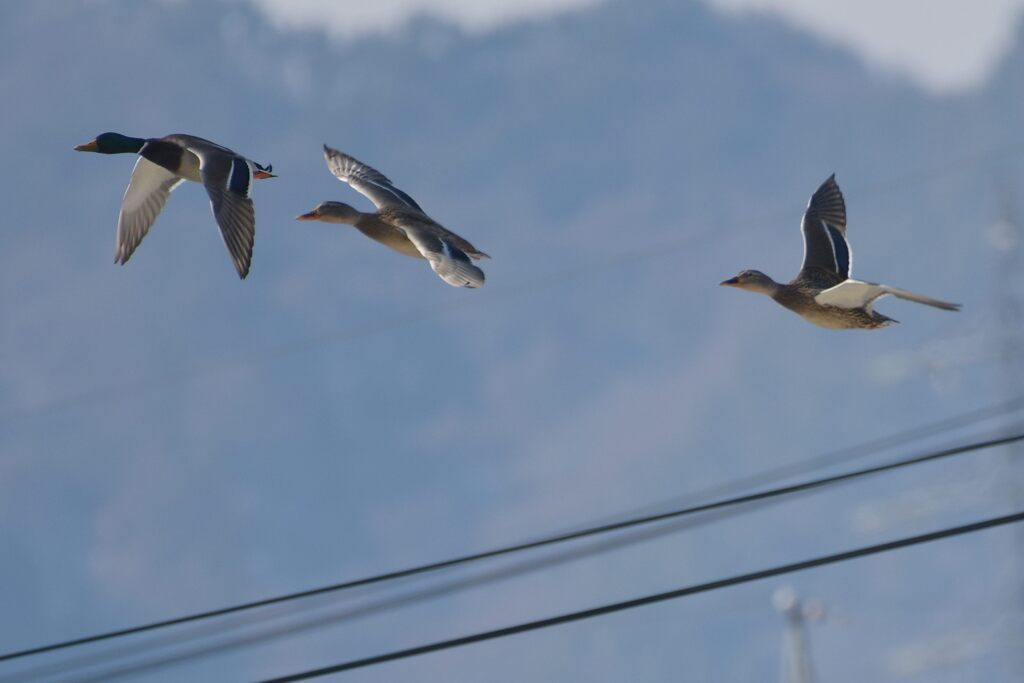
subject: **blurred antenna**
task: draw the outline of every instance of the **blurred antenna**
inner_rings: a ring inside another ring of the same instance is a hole
[[[825,617],[825,606],[820,600],[801,601],[793,588],[789,586],[784,586],[777,589],[772,596],[773,605],[784,615],[785,621],[782,649],[782,671],[780,679],[781,683],[814,683],[815,678],[806,630],[806,623],[823,621]]]

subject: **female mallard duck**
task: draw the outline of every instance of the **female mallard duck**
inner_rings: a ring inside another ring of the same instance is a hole
[[[428,260],[435,273],[451,286],[477,288],[484,285],[485,277],[483,271],[472,263],[471,259],[490,258],[466,240],[448,230],[430,218],[409,195],[395,187],[387,177],[350,156],[324,145],[324,151],[328,167],[333,174],[372,201],[378,209],[375,213],[363,213],[345,203],[329,201],[320,203],[312,211],[298,216],[296,220],[316,220],[353,225],[365,235],[405,255]]]
[[[209,195],[214,215],[235,266],[241,278],[245,278],[249,271],[254,241],[255,225],[254,207],[250,198],[252,180],[273,177],[271,166],[264,167],[224,147],[196,136],[175,134],[159,138],[140,139],[109,132],[100,135],[90,142],[76,146],[75,150],[109,154],[134,153],[139,155],[121,206],[118,222],[115,262],[125,264],[157,218],[173,189],[186,179],[202,183]]]
[[[958,310],[961,305],[948,303],[894,287],[850,279],[852,253],[846,235],[846,214],[844,198],[832,174],[812,195],[802,220],[801,227],[804,239],[804,259],[800,272],[789,284],[778,283],[758,270],[745,270],[722,284],[765,294],[810,322],[829,329],[873,329],[883,327],[896,321],[873,310],[873,303],[886,294],[947,310]]]

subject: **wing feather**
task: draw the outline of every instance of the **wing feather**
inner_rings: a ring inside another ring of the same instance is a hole
[[[846,214],[844,198],[832,174],[815,192],[810,199],[801,222],[801,228],[804,239],[804,257],[801,269],[818,268],[834,273],[843,278],[850,277],[852,262],[852,251],[846,236]]]
[[[485,276],[482,270],[473,264],[469,256],[457,246],[440,234],[410,221],[403,221],[397,224],[429,263],[436,274],[449,284],[456,287],[480,288],[485,284]]]
[[[255,237],[255,213],[253,203],[249,196],[253,180],[252,163],[240,156],[226,154],[201,148],[189,148],[200,160],[200,170],[203,182],[211,202],[211,207],[225,244],[238,273],[242,280],[246,277],[250,268]]]
[[[380,172],[350,156],[324,144],[324,153],[329,170],[338,178],[371,200],[378,209],[397,205],[423,212],[422,208],[407,194],[394,186],[390,180]]]
[[[137,161],[132,173],[130,182],[123,199],[118,221],[115,257],[115,262],[124,265],[146,235],[165,205],[171,191],[185,179],[141,156]]]

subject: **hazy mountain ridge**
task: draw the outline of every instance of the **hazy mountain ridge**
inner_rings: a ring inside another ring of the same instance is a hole
[[[99,387],[144,386],[5,424],[0,433],[0,540],[19,559],[0,568],[19,619],[0,622],[0,640],[15,647],[409,564],[565,526],[985,403],[989,367],[967,367],[941,392],[922,375],[880,388],[864,369],[880,355],[953,338],[983,321],[988,301],[987,246],[979,235],[992,216],[991,174],[970,169],[921,178],[978,150],[1017,140],[1023,41],[983,91],[954,98],[933,98],[766,18],[728,19],[692,2],[616,2],[474,38],[425,18],[396,36],[333,44],[314,32],[278,33],[243,3],[7,3],[0,8],[0,76],[11,133],[0,142],[11,169],[0,257],[0,289],[7,318],[1,338],[0,407],[15,414]],[[851,545],[842,505],[865,497],[862,490],[819,499],[654,548],[517,584],[485,611],[475,595],[421,611],[398,632],[387,618],[344,632],[345,645],[357,654],[660,586],[734,571],[741,562],[810,556],[826,545]],[[547,655],[519,662],[519,644],[411,664],[405,677],[442,680],[508,660],[507,678],[573,678],[590,637],[615,641],[593,666],[591,679],[620,680],[636,668],[630,654],[644,637],[647,652],[674,652],[650,679],[673,667],[707,679],[724,652],[708,630],[748,645],[750,658],[726,663],[736,680],[756,662],[775,668],[777,624],[763,585],[677,612],[648,613],[529,641]],[[252,276],[237,283],[199,187],[182,186],[127,267],[111,266],[117,207],[132,166],[128,158],[75,155],[70,147],[107,128],[144,136],[187,130],[273,165],[282,177],[256,186],[258,232]],[[875,335],[828,335],[764,301],[714,286],[743,267],[759,267],[780,279],[795,273],[800,257],[799,217],[810,191],[833,170],[846,190],[858,274],[967,303],[959,317],[888,301],[878,307],[905,324]],[[321,141],[349,151],[387,173],[440,220],[491,253],[488,288],[473,293],[448,290],[420,263],[399,257],[339,227],[295,224],[292,216],[329,197],[367,205],[326,173],[318,154]],[[852,631],[880,648],[937,612],[926,579],[903,593],[920,615],[861,613]],[[804,578],[840,602],[877,587],[889,564]],[[241,673],[291,668],[288,643],[198,671]],[[833,675],[880,681],[887,673],[841,649],[851,630],[836,629],[820,645],[850,667]],[[298,663],[342,658],[331,631],[293,656]],[[984,599],[952,596],[967,614],[992,608]],[[915,484],[909,479],[874,485],[872,496]],[[651,624],[678,624],[682,634],[650,634]],[[964,568],[953,561],[935,571],[936,583]],[[1020,177],[1019,158],[992,164]],[[969,547],[984,555],[998,543],[986,537]],[[899,565],[912,575],[924,562],[909,556]],[[647,242],[664,255],[636,258]],[[745,619],[716,616],[723,603]],[[364,677],[392,681],[395,668]],[[700,645],[679,651],[681,635]]]

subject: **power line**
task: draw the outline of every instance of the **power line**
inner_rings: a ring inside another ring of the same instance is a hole
[[[130,661],[132,657],[152,650],[222,635],[227,631],[245,629],[258,623],[294,616],[298,610],[312,611],[325,605],[299,606],[294,604],[286,611],[277,610],[243,622],[212,624],[157,640],[24,670],[0,678],[0,682],[34,680],[38,677],[73,675],[78,683],[101,683],[169,667],[311,630],[403,608],[426,601],[630,546],[666,535],[712,523],[802,495],[817,492],[820,488],[796,492],[784,498],[776,497],[702,513],[699,517],[689,517],[663,522],[651,528],[627,530],[612,537],[583,547],[535,558],[486,572],[348,607],[299,621],[223,638],[147,659]],[[82,673],[86,669],[119,660],[126,663],[91,674]]]
[[[856,444],[792,463],[785,464],[732,480],[727,483],[707,488],[700,492],[620,513],[615,519],[644,515],[655,511],[718,497],[734,495],[741,491],[777,483],[792,477],[863,458],[892,448],[1017,412],[1024,409],[1024,394],[989,406],[973,410]],[[600,522],[592,522],[595,526]]]
[[[234,637],[106,670],[88,678],[80,679],[82,669],[182,643],[220,635],[225,631],[253,626],[258,621],[270,621],[293,615],[298,610],[277,611],[240,623],[220,624],[197,629],[158,640],[142,642],[129,649],[107,651],[19,672],[13,675],[19,680],[30,677],[77,672],[76,681],[107,681],[210,656],[263,641],[289,636],[304,631],[400,608],[444,595],[461,591],[628,546],[687,528],[695,527],[737,514],[747,513],[753,503],[743,505],[720,509],[697,518],[678,519],[673,523],[664,523],[651,530],[621,534],[611,540],[589,545],[583,548],[531,560],[509,567],[384,599],[301,621]],[[969,418],[975,419],[987,417],[990,409],[983,409],[934,423],[937,428],[961,425]],[[872,446],[886,445],[902,435],[898,434],[867,442]],[[857,449],[849,448],[834,452],[838,456],[850,458]],[[760,505],[782,501],[777,497],[759,501]],[[902,434],[921,433],[921,428],[914,428]],[[13,679],[0,676],[0,683]],[[813,489],[789,495],[813,492]],[[314,607],[299,607],[308,611]],[[810,460],[819,461],[822,456]]]
[[[641,534],[633,533],[602,543],[487,574],[380,601],[305,621],[194,648],[105,671],[93,679],[103,681],[164,667],[242,647],[268,639],[282,637],[311,628],[353,619],[394,609],[553,565],[587,557],[610,550],[721,518],[728,511],[724,509],[712,520],[706,514],[698,520],[684,519]],[[956,429],[1024,408],[1024,396],[940,420],[800,461],[783,465],[681,498],[677,497],[589,524],[595,526],[614,520],[639,516],[743,492],[760,485],[769,485],[790,477],[846,462],[915,440]],[[90,655],[18,672],[16,678],[66,674],[127,657],[123,651],[113,650]],[[256,619],[195,629],[159,640],[138,643],[130,650],[133,655],[222,634],[226,630],[240,629],[253,625]],[[258,617],[257,621],[269,621],[289,616],[298,611],[294,607],[286,611],[278,610]],[[747,512],[749,504],[731,509]],[[0,683],[15,679],[0,676]],[[301,611],[316,608],[300,606]]]
[[[592,618],[657,603],[827,565],[834,564],[863,557],[1024,521],[1024,511],[870,546],[783,565],[660,593],[497,629],[405,649],[276,678],[263,680],[259,683],[289,683],[440,651]]]
[[[791,485],[718,500],[669,511],[637,517],[503,547],[353,580],[231,606],[32,648],[0,655],[0,662],[102,641],[282,603],[304,598],[376,584],[487,559],[699,513],[791,494],[858,478],[1003,445],[1024,440],[1024,432],[1012,435],[930,452],[925,454],[880,465]]]
[[[309,349],[371,336],[417,323],[476,305],[493,305],[496,298],[510,298],[593,272],[605,272],[610,265],[621,266],[624,262],[654,259],[685,249],[692,249],[709,238],[722,233],[719,226],[629,251],[619,251],[615,255],[564,268],[511,285],[494,293],[487,300],[461,301],[457,308],[447,303],[405,312],[393,318],[362,325],[356,328],[283,343],[239,361],[238,356],[151,374],[127,383],[90,389],[78,393],[39,403],[22,410],[13,409],[0,413],[0,423],[56,412],[79,405],[109,400],[145,390],[149,387],[204,377],[298,353]],[[928,167],[907,172],[888,180],[853,186],[848,192],[863,195],[877,194],[931,181],[948,173],[975,165],[985,160],[1018,155],[1024,150],[1024,140],[1015,143],[1003,144]],[[791,201],[746,217],[741,224],[754,224],[789,214]]]
[[[686,529],[696,528],[781,502],[780,497],[704,513],[699,517],[690,517],[666,522],[655,528],[637,529],[591,543],[585,547],[566,550],[539,558],[533,558],[493,570],[349,607],[299,621],[271,627],[141,661],[134,661],[94,673],[84,674],[82,670],[115,660],[124,660],[147,651],[219,634],[223,629],[217,624],[209,624],[193,633],[81,658],[19,671],[8,677],[0,676],[0,683],[20,683],[40,677],[72,674],[76,683],[102,683],[165,668],[272,640],[288,637],[307,631],[411,606],[436,598],[491,584],[596,555],[627,547]],[[291,611],[264,617],[263,621],[292,615],[296,610]],[[255,624],[248,622],[236,626],[242,628]],[[807,495],[814,491],[805,491],[793,495]]]

